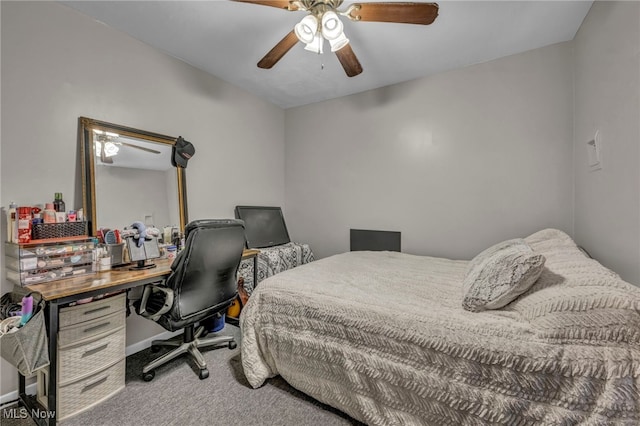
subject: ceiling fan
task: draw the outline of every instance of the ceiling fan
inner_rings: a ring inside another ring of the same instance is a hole
[[[329,41],[332,50],[336,55],[348,77],[359,75],[362,71],[362,67],[351,47],[343,31],[343,25],[339,18],[340,15],[356,22],[360,21],[417,24],[430,25],[438,15],[439,6],[435,3],[395,2],[353,3],[343,11],[338,10],[344,0],[233,0],[239,2],[248,3],[279,8],[289,11],[304,11],[309,13],[299,23],[258,62],[258,67],[266,69],[272,68],[299,40],[306,44],[305,50],[322,53],[325,39]]]

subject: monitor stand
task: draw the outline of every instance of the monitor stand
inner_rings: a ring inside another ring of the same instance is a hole
[[[137,265],[129,268],[129,270],[138,270],[151,269],[156,267],[156,264],[152,263],[145,263],[145,260],[139,260],[138,262],[137,260]]]

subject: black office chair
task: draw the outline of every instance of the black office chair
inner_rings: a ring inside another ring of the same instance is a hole
[[[181,355],[188,352],[198,365],[200,379],[206,379],[209,374],[204,357],[198,349],[207,346],[214,346],[226,343],[231,350],[237,346],[232,336],[217,336],[200,338],[205,331],[201,324],[194,333],[196,323],[223,313],[236,297],[237,291],[237,273],[245,243],[244,223],[239,220],[223,220],[200,220],[189,223],[185,229],[186,237],[185,247],[173,262],[171,275],[162,283],[145,286],[141,300],[136,305],[137,313],[158,323],[169,331],[184,329],[183,340],[152,341],[152,351],[158,351],[160,346],[170,346],[176,348],[143,367],[143,379],[150,382],[155,376],[155,369]]]

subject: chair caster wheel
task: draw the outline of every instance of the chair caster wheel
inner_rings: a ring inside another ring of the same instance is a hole
[[[149,371],[151,372],[143,373],[142,377],[145,382],[149,382],[152,381],[155,376],[155,371]]]
[[[150,347],[152,353],[156,353],[160,351],[161,347],[157,345],[152,345],[151,348]]]
[[[237,347],[237,343],[234,341],[230,341],[228,344],[228,348],[231,350],[236,348]]]
[[[201,380],[205,379],[209,377],[209,373],[208,369],[201,369],[199,372],[199,377]]]

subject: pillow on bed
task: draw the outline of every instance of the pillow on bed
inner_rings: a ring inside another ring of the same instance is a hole
[[[488,248],[479,254],[470,262],[468,270],[463,282],[464,297],[462,304],[466,310],[477,312],[484,310],[502,308],[526,291],[538,280],[544,267],[545,257],[541,254],[535,253],[523,239],[506,240]]]

